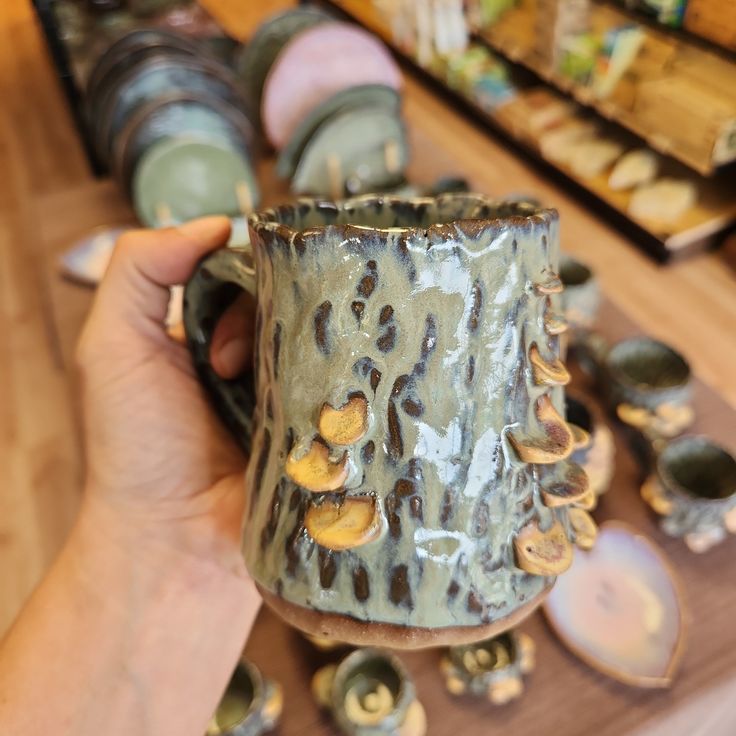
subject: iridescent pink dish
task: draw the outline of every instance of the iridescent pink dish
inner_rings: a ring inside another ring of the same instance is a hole
[[[685,616],[680,584],[663,551],[645,536],[622,522],[611,521],[601,525],[595,547],[590,552],[578,551],[569,570],[561,576],[544,604],[544,612],[553,630],[571,651],[592,667],[621,682],[638,687],[669,687],[682,654]]]

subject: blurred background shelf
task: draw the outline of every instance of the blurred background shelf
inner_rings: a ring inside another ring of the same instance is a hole
[[[537,140],[517,124],[525,118],[523,114],[511,115],[512,105],[517,104],[514,100],[492,109],[481,104],[469,90],[456,85],[450,86],[439,65],[434,63],[420,65],[412,49],[398,48],[385,21],[372,4],[363,0],[323,0],[323,4],[339,9],[350,18],[364,25],[383,38],[400,56],[413,69],[453,106],[459,107],[477,123],[512,145],[529,160],[567,186],[654,257],[663,261],[693,253],[718,243],[733,226],[736,219],[736,179],[731,168],[707,178],[700,176],[675,158],[668,156],[663,159],[662,170],[665,175],[697,182],[698,202],[676,221],[668,225],[638,221],[630,216],[627,209],[631,195],[624,191],[614,191],[608,185],[607,174],[584,178],[575,174],[569,165],[549,160],[542,154]],[[547,81],[527,64],[510,63],[509,72],[513,85],[521,90],[534,90]],[[627,148],[633,149],[642,145],[635,135],[606,119],[594,124],[611,129],[611,134]],[[516,36],[507,41],[506,58],[519,57],[528,42],[524,40],[530,27],[527,23]]]

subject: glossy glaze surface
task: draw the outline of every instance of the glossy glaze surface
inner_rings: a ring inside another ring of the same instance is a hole
[[[572,554],[560,541],[574,536],[564,507],[549,509],[541,499],[541,484],[563,486],[576,467],[564,462],[570,450],[566,425],[554,419],[563,409],[562,386],[537,384],[527,358],[534,343],[549,361],[558,354],[558,338],[547,333],[557,298],[538,289],[554,276],[558,257],[558,215],[523,204],[493,203],[477,195],[445,195],[435,199],[357,198],[338,205],[307,200],[251,217],[251,234],[256,263],[258,299],[255,420],[250,420],[247,384],[220,385],[207,365],[207,337],[224,302],[210,289],[219,280],[244,284],[251,272],[236,254],[213,257],[207,278],[196,278],[187,289],[187,331],[199,370],[231,427],[252,451],[246,482],[249,494],[244,553],[248,568],[260,586],[292,604],[361,621],[430,628],[473,627],[501,620],[547,590],[555,576],[529,573],[517,566],[513,541],[523,529],[555,534],[555,554]],[[377,509],[380,532],[359,545],[338,551],[316,543],[307,529],[310,513],[328,505],[347,506],[349,499],[369,500]],[[342,407],[354,395],[367,400],[367,428],[358,442],[336,446],[318,435],[322,406]],[[293,482],[287,464],[309,456],[322,462],[319,484],[337,484],[335,491],[311,491]],[[520,460],[519,449],[530,448],[540,465]]]

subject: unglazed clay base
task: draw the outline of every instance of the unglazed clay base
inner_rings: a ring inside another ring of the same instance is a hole
[[[333,639],[353,646],[378,646],[408,650],[429,647],[450,646],[468,644],[501,634],[515,626],[534,612],[544,601],[554,585],[553,579],[541,593],[515,610],[512,614],[487,625],[475,626],[452,626],[440,628],[429,628],[405,626],[376,622],[362,621],[346,615],[320,612],[291,603],[265,589],[256,582],[257,587],[264,601],[271,609],[291,626],[309,635]]]

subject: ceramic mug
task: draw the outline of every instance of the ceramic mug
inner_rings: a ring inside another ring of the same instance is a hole
[[[521,203],[498,203],[473,194],[449,194],[431,198],[360,197],[337,203],[308,199],[253,215],[249,221],[254,262],[246,251],[223,249],[204,260],[185,290],[184,321],[196,367],[220,414],[251,457],[246,478],[248,503],[244,525],[244,555],[248,568],[268,604],[293,625],[310,634],[353,643],[409,647],[461,643],[497,634],[532,612],[570,563],[574,533],[566,512],[587,490],[584,471],[566,460],[573,450],[573,433],[561,416],[568,373],[557,357],[558,335],[566,326],[554,307],[557,292],[558,220],[556,212]],[[222,382],[209,365],[209,345],[217,319],[241,288],[257,295],[255,377]]]
[[[685,436],[669,442],[659,448],[655,463],[655,471],[642,486],[641,494],[644,499],[661,518],[660,527],[669,535],[682,538],[693,552],[703,552],[726,538],[728,532],[736,533],[736,458],[723,448],[702,436]]]
[[[566,254],[562,254],[560,261],[560,277],[564,287],[562,298],[563,310],[572,330],[590,329],[594,326],[600,305],[600,288],[591,268],[582,262]]]
[[[237,666],[204,736],[258,736],[272,730],[279,720],[283,707],[283,696],[281,686],[274,682],[263,677],[259,669],[251,662],[241,661]]]

